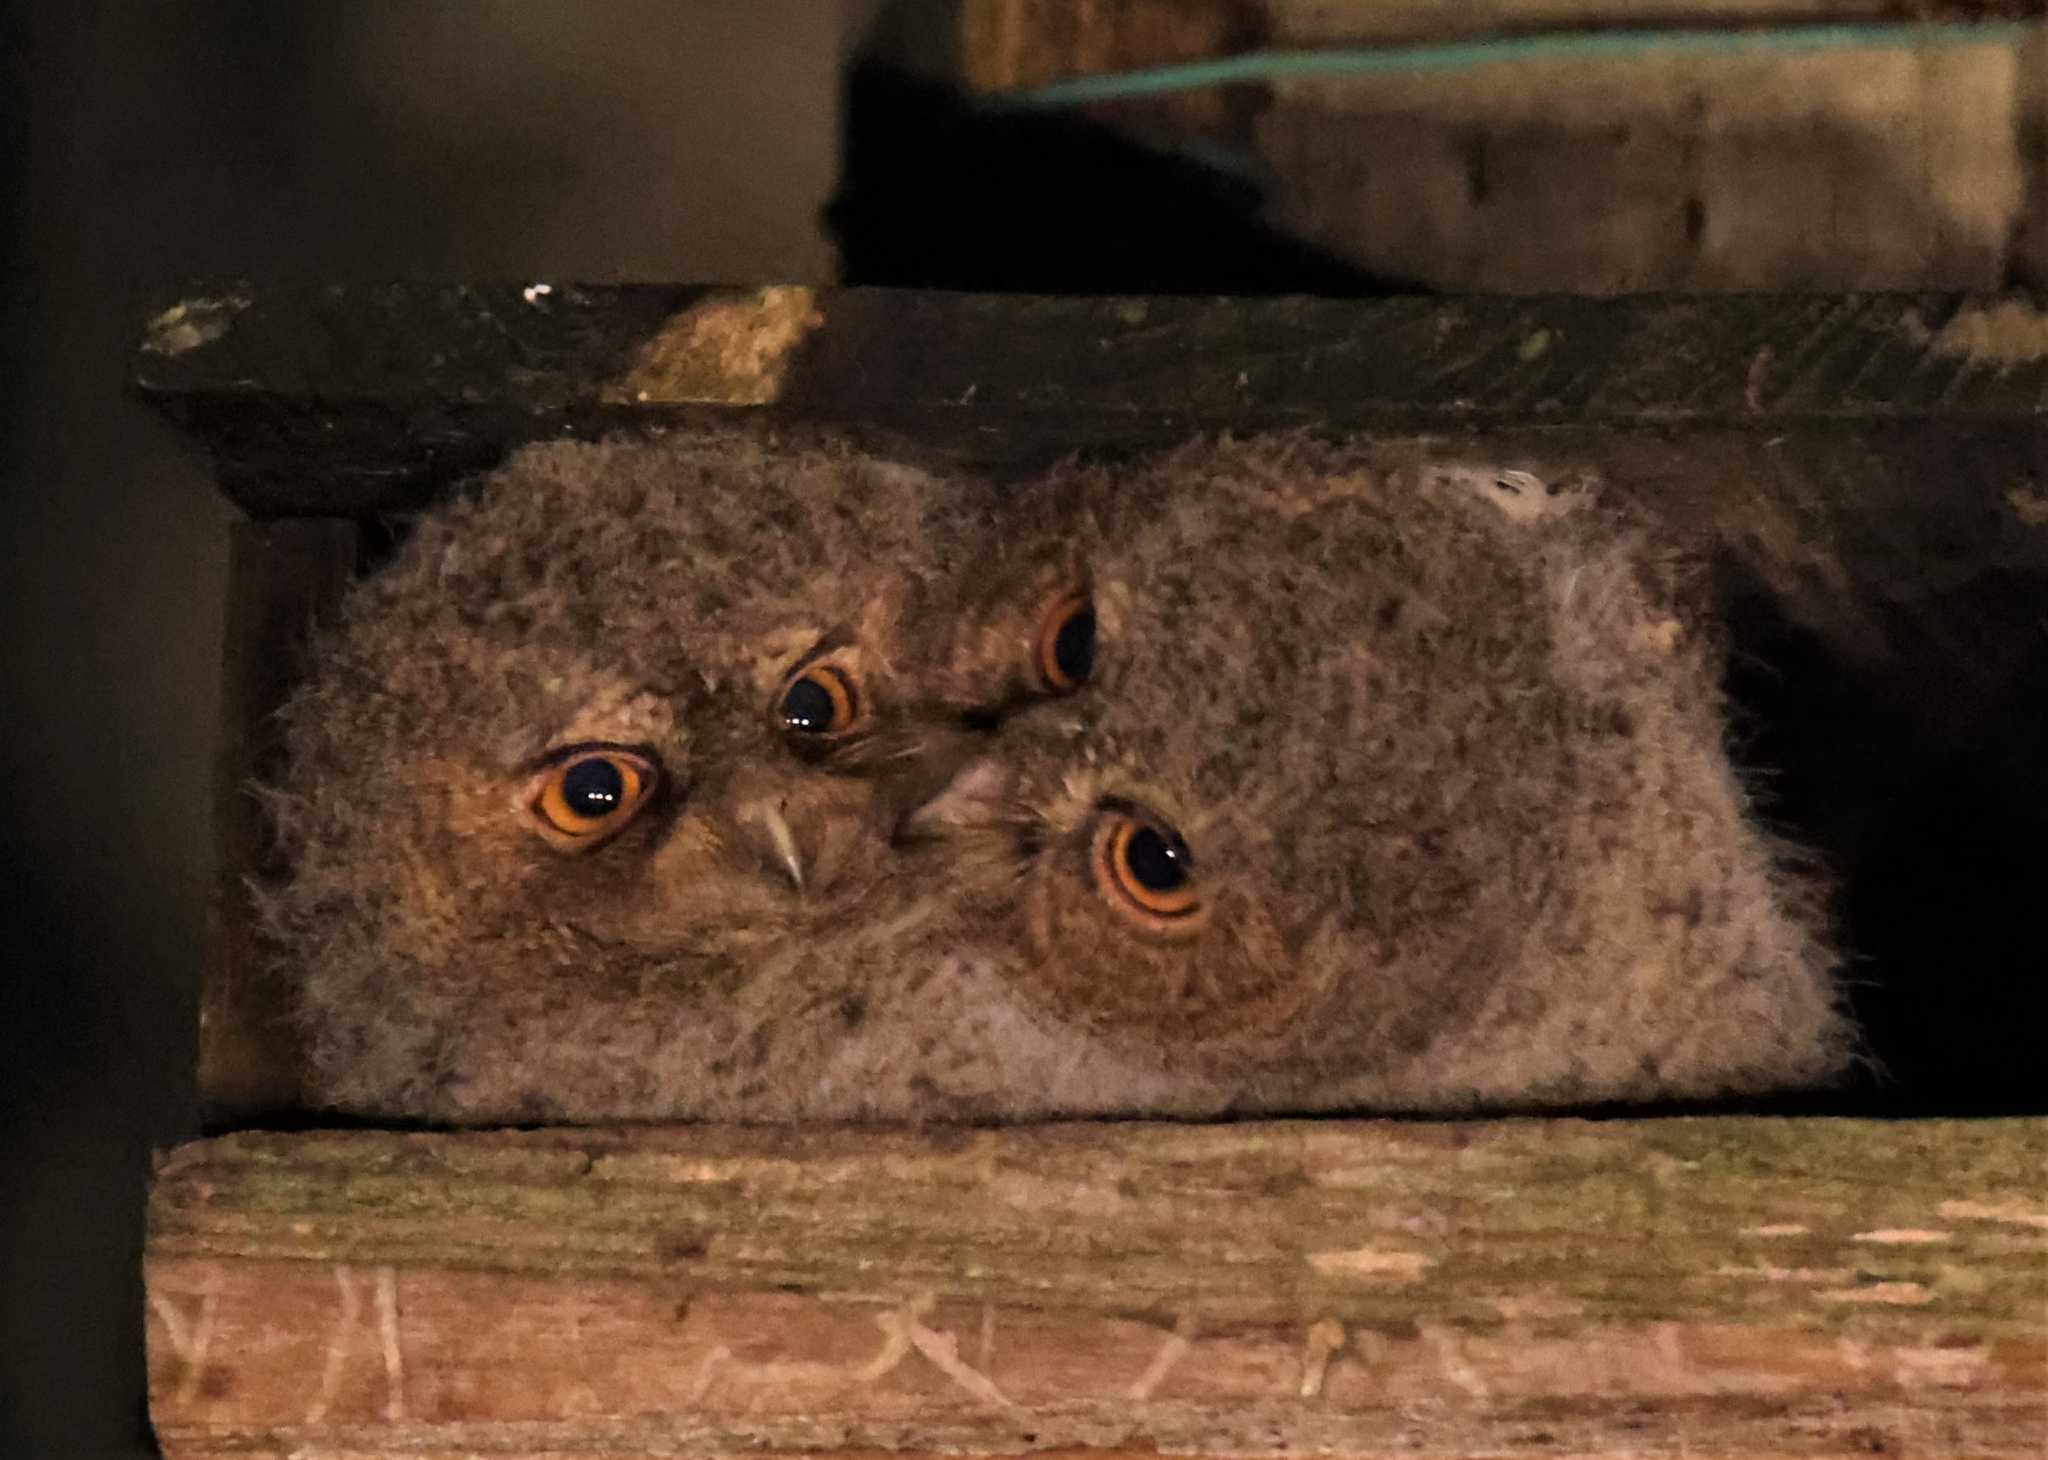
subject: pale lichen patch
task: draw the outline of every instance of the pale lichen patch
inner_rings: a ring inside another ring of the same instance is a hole
[[[1022,1171],[1003,1171],[989,1180],[990,1194],[1007,1205],[1028,1210],[1058,1212],[1073,1216],[1106,1218],[1118,1216],[1131,1204],[1115,1187],[1095,1182],[1052,1181],[1036,1174]]]
[[[1360,1278],[1390,1278],[1401,1281],[1415,1281],[1435,1261],[1427,1255],[1410,1251],[1362,1248],[1347,1250],[1330,1250],[1306,1254],[1308,1263],[1324,1276]]]
[[[2033,527],[2048,526],[2048,494],[2038,489],[2021,487],[2014,487],[2005,494],[2005,500],[2010,508],[2023,524]]]
[[[201,297],[185,300],[161,312],[147,323],[141,348],[145,353],[168,356],[178,355],[208,343],[225,334],[235,316],[249,305],[246,297],[230,295],[218,297]]]
[[[1991,1286],[1993,1280],[1984,1272],[1973,1267],[1959,1264],[1942,1264],[1934,1272],[1934,1285],[1947,1299],[1960,1296],[1973,1297],[1985,1293]]]
[[[1823,1291],[1816,1296],[1825,1301],[1842,1303],[1896,1306],[1919,1306],[1933,1301],[1934,1295],[1924,1286],[1918,1282],[1897,1281],[1875,1283],[1867,1286]]]
[[[1852,1234],[1851,1241],[1880,1245],[1929,1245],[1952,1241],[1953,1234],[1946,1231],[1904,1228],[1886,1228]]]
[[[608,401],[633,403],[760,405],[778,400],[797,346],[825,321],[814,290],[801,286],[768,286],[755,290],[715,295],[675,314],[640,350],[623,380],[605,389]]]
[[[1937,1215],[1950,1220],[1980,1220],[2021,1225],[2048,1230],[2048,1211],[2035,1210],[2020,1201],[1986,1202],[1967,1200],[1952,1200],[1941,1203]]]
[[[1498,1296],[1489,1300],[1490,1305],[1507,1322],[1566,1319],[1582,1316],[1588,1309],[1583,1301],[1548,1292]]]
[[[1959,311],[1934,338],[1933,349],[1938,353],[1964,358],[1974,363],[2002,367],[2048,361],[2048,313],[2021,299],[2008,299],[1989,306],[1970,306]]]
[[[1934,1385],[1955,1388],[1971,1388],[1982,1382],[1989,1368],[1988,1355],[1980,1348],[1915,1347],[1899,1349],[1892,1358],[1893,1371],[1900,1383],[1913,1386]]]
[[[1747,1278],[1776,1283],[1811,1283],[1824,1282],[1841,1283],[1849,1281],[1853,1276],[1853,1270],[1846,1268],[1789,1268],[1766,1264],[1758,1264],[1746,1266],[1729,1264],[1716,1269],[1716,1276],[1736,1278]]]

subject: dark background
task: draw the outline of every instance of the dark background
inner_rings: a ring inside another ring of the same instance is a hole
[[[8,0],[0,32],[6,226],[0,338],[0,675],[6,937],[0,996],[0,1160],[0,1455],[146,1455],[138,1252],[150,1154],[191,1134],[195,982],[214,867],[210,823],[228,509],[195,461],[120,386],[126,357],[146,308],[187,278],[861,282],[1102,292],[1372,292],[1386,283],[1257,226],[1255,186],[1066,122],[973,115],[932,79],[857,61],[870,40],[900,57],[930,44],[882,2],[609,0],[604,6],[485,0],[32,5]],[[1857,1092],[1865,1110],[2042,1109],[2034,1056],[2045,1022],[2032,901],[2048,883],[2048,632],[1998,704],[1959,740],[1932,734],[1888,686],[1844,682],[1794,629],[1760,616],[1744,622],[1735,678],[1748,754],[1776,768],[1774,811],[1844,868],[1860,1011],[1888,1054],[1890,1079]],[[1998,613],[2024,626],[2033,584]]]
[[[820,216],[836,177],[841,48],[862,15],[814,0],[558,5],[519,0],[41,4],[9,2],[0,26],[5,252],[0,297],[0,666],[5,936],[0,1002],[0,1456],[146,1455],[138,1246],[150,1151],[191,1134],[195,980],[212,869],[209,820],[227,524],[231,515],[197,463],[120,386],[146,301],[187,277],[825,281],[835,268]]]

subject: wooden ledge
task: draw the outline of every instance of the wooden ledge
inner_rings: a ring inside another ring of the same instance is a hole
[[[818,426],[930,462],[1028,470],[1074,450],[1158,447],[1204,432],[1309,428],[1399,435],[1490,434],[1576,456],[1621,444],[1771,442],[1775,458],[1819,435],[1832,456],[1853,447],[1866,472],[1903,448],[1919,463],[1967,438],[1980,446],[1944,474],[1972,478],[1983,450],[1996,448],[2000,491],[2027,484],[2018,464],[2048,470],[2038,446],[2048,418],[2048,312],[2033,301],[1945,294],[1327,298],[1135,298],[998,295],[865,288],[528,285],[255,288],[231,283],[195,290],[152,318],[133,357],[132,385],[210,451],[224,489],[253,514],[351,515],[419,505],[439,482],[485,467],[523,440],[736,419]],[[1939,483],[1951,502],[1964,483]]]
[[[694,1127],[458,1134],[240,1134],[183,1147],[164,1161],[151,1203],[147,1272],[151,1409],[167,1460],[237,1456],[645,1456],[757,1451],[1017,1453],[1049,1449],[1370,1455],[2034,1455],[2048,1426],[2048,1120],[1880,1122],[1686,1117],[1645,1121],[1313,1122],[1204,1126],[1104,1125],[912,1132]]]
[[[2041,300],[1948,294],[1154,298],[1060,297],[860,288],[536,284],[513,285],[212,286],[191,291],[148,321],[131,362],[131,384],[209,455],[221,487],[253,516],[357,517],[410,511],[529,440],[738,424],[834,435],[920,464],[1000,475],[1030,472],[1074,451],[1113,453],[1171,446],[1202,434],[1306,429],[1354,435],[1483,468],[1603,481],[1725,557],[1738,595],[1763,599],[1851,672],[1899,686],[1904,703],[1942,706],[1944,737],[2000,704],[2038,635],[2038,604],[2048,584],[2048,309]]]

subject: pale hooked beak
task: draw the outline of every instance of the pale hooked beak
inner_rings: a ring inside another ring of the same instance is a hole
[[[896,833],[901,838],[944,835],[951,828],[986,826],[1003,820],[1011,787],[1010,772],[994,758],[983,756],[959,763],[948,780],[927,792],[922,801],[903,817]]]
[[[802,859],[795,837],[783,813],[780,802],[763,800],[753,804],[746,813],[765,830],[780,866],[788,875],[794,888],[801,893],[805,887]]]

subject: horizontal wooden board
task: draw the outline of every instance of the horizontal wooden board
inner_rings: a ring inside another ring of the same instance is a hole
[[[178,1150],[158,1173],[147,1256],[152,1411],[166,1455],[667,1455],[761,1449],[1013,1453],[1055,1447],[1232,1454],[2024,1454],[2048,1426],[2048,1216],[2039,1181],[2048,1123],[1675,1119],[1639,1122],[1309,1123],[895,1131],[666,1128],[447,1135],[376,1132],[235,1135]]]
[[[1263,0],[1275,43],[1300,46],[1425,37],[1560,30],[1702,27],[1751,28],[1811,24],[1979,22],[2038,18],[2036,0],[1486,0],[1450,11],[1431,0]]]
[[[258,289],[228,286],[191,294],[153,319],[134,359],[133,384],[208,450],[229,493],[255,514],[345,515],[417,505],[438,481],[481,467],[521,440],[737,418],[827,426],[922,457],[997,468],[1026,469],[1073,450],[1154,446],[1202,432],[1298,428],[1419,434],[1530,433],[1562,450],[1594,450],[1618,440],[1683,440],[1720,433],[1785,442],[1819,433],[1845,451],[1864,433],[1907,426],[1931,442],[2039,432],[2048,418],[2048,315],[2024,301],[1947,295],[1156,299],[957,294],[909,290],[536,285],[502,288],[417,285]]]
[[[1980,718],[2008,698],[2048,584],[2048,313],[2029,301],[1944,295],[1137,299],[964,294],[916,290],[550,285],[513,287],[398,285],[197,291],[154,317],[134,359],[134,383],[211,455],[223,488],[256,515],[406,512],[526,440],[750,421],[769,431],[824,431],[925,464],[1000,474],[1027,472],[1074,451],[1112,454],[1170,445],[1200,434],[1298,429],[1371,435],[1475,466],[1604,481],[1725,554],[1751,586],[1854,672],[1906,687],[1940,681],[1941,733]]]

